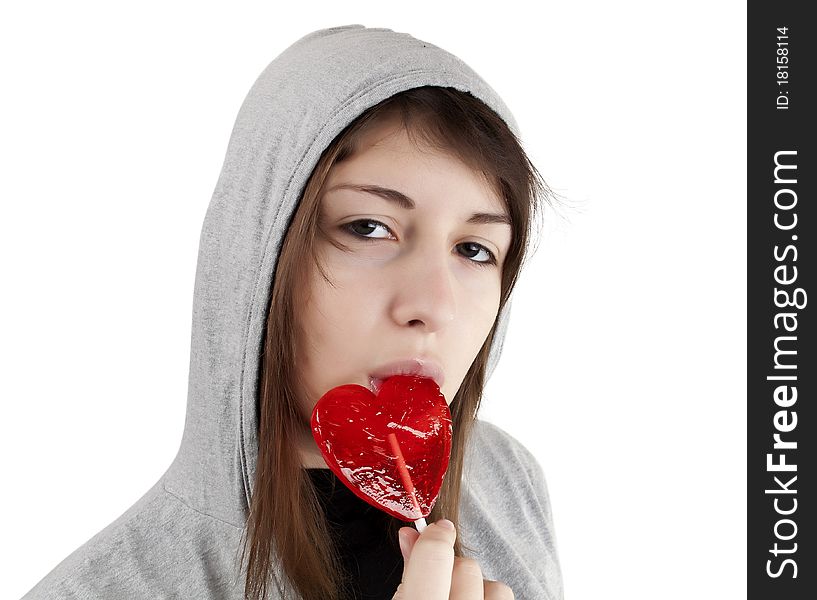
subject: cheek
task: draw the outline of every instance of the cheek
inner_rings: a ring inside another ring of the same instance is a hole
[[[343,308],[338,301],[337,295],[317,273],[317,279],[313,279],[310,293],[298,311],[295,346],[296,350],[295,364],[302,386],[299,390],[300,403],[302,407],[304,418],[308,418],[315,404],[322,394],[338,384],[336,380],[344,371],[343,357],[348,357],[350,353],[338,352],[344,341],[344,332],[338,329],[339,313]]]
[[[339,316],[348,308],[345,304],[344,295],[340,294],[316,272],[311,279],[310,291],[300,311],[302,316],[299,320],[301,339],[298,345],[302,352],[302,356],[308,360],[311,366],[333,351],[333,339],[337,337],[337,330],[339,322]]]
[[[498,271],[491,271],[487,273],[480,273],[475,276],[472,268],[467,277],[460,278],[461,285],[460,290],[461,297],[458,305],[462,307],[462,314],[458,315],[462,320],[463,327],[470,324],[470,328],[475,332],[476,336],[484,339],[493,324],[498,312],[501,293],[501,277]]]
[[[495,286],[483,286],[477,294],[471,294],[460,303],[461,311],[458,315],[457,325],[448,341],[447,354],[452,365],[456,370],[458,378],[456,385],[460,385],[489,334],[498,315],[498,311],[501,291],[499,284]],[[456,392],[456,387],[451,392]]]
[[[476,355],[485,340],[489,334],[498,315],[499,301],[499,289],[494,293],[488,293],[480,299],[478,306],[475,306],[471,321],[473,325],[472,361]]]
[[[326,281],[315,267],[310,280],[310,292],[300,310],[298,352],[304,375],[313,383],[313,388],[333,384],[337,377],[351,373],[362,354],[370,345],[377,328],[374,320],[378,312],[373,309],[374,299],[370,289],[361,284],[360,272],[341,268],[330,261],[324,261],[324,267],[330,282]]]

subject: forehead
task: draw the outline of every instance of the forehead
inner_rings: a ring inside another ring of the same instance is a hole
[[[443,204],[447,206],[460,206],[464,210],[470,209],[506,213],[505,203],[495,187],[481,171],[473,170],[451,151],[431,146],[417,134],[410,135],[395,117],[372,124],[359,136],[353,153],[330,169],[325,189],[344,184],[372,185],[399,190],[411,198],[416,198],[418,206],[424,199],[435,200],[446,200]]]

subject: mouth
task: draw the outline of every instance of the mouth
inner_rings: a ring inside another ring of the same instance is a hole
[[[374,394],[378,393],[383,382],[389,377],[396,375],[413,375],[432,379],[441,388],[444,382],[444,374],[440,365],[432,360],[421,358],[413,358],[411,359],[399,360],[384,365],[375,370],[369,377],[369,388]]]

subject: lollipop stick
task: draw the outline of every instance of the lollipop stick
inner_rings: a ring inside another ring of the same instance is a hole
[[[397,439],[395,433],[389,433],[387,436],[393,454],[395,455],[398,473],[405,490],[409,495],[413,507],[420,517],[414,521],[418,532],[421,534],[427,525],[425,520],[422,516],[422,510],[416,497],[415,490]]]
[[[422,533],[424,529],[425,529],[427,525],[425,520],[424,518],[420,518],[415,521],[416,528],[418,532],[418,533]]]

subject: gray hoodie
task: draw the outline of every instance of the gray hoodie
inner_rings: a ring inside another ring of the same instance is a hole
[[[238,560],[239,544],[253,490],[258,445],[257,386],[264,329],[277,256],[303,188],[324,149],[360,112],[394,94],[417,86],[447,86],[471,93],[496,111],[519,137],[517,126],[509,110],[491,87],[458,58],[431,44],[388,29],[351,25],[315,31],[292,44],[261,73],[241,106],[202,229],[195,282],[186,420],[179,452],[165,473],[134,505],[62,561],[24,596],[24,600],[65,599],[97,599],[242,598],[245,574]],[[479,420],[468,446],[458,535],[473,549],[485,578],[508,583],[519,600],[561,600],[562,586],[547,488],[542,468],[527,449],[500,428]],[[499,357],[507,325],[510,301],[502,312],[487,370],[490,376]]]

